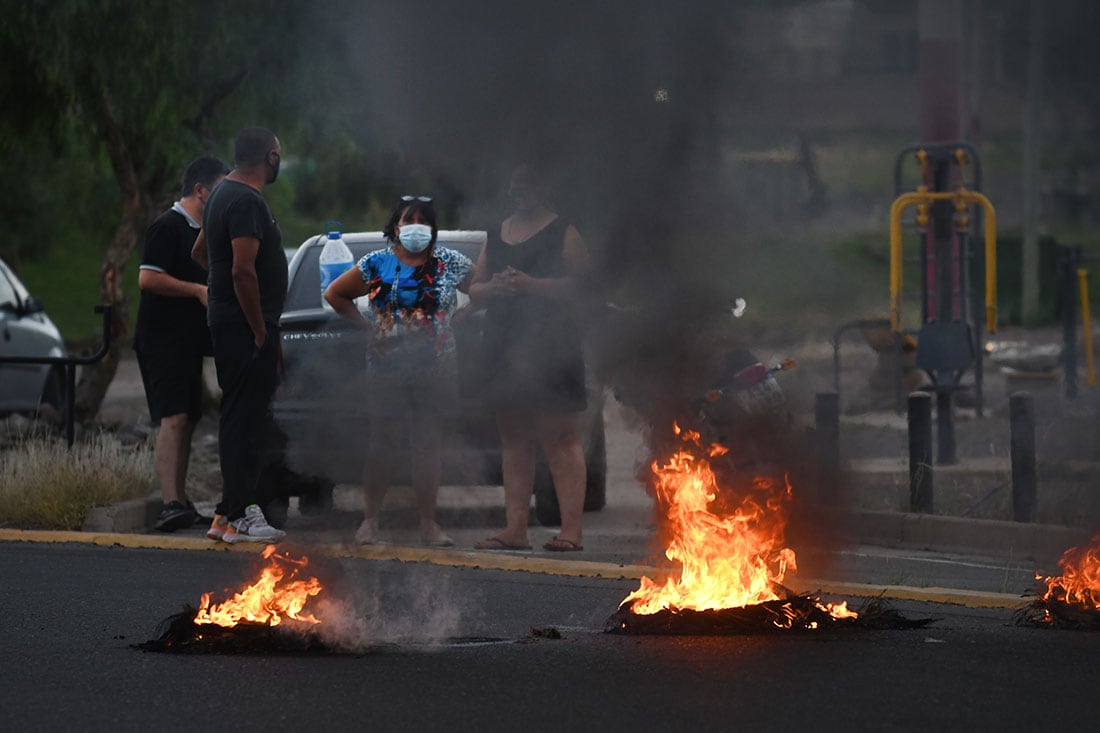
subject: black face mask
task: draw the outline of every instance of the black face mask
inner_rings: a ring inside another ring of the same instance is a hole
[[[267,184],[271,184],[275,182],[278,176],[281,163],[281,156],[277,154],[277,161],[273,166],[270,162],[270,154],[266,160],[265,158],[265,163],[269,169],[269,173],[266,182]]]

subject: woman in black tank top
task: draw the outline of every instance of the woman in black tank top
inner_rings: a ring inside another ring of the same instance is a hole
[[[474,545],[480,549],[528,549],[527,524],[535,470],[535,440],[541,444],[549,465],[561,512],[561,531],[543,546],[550,551],[582,550],[581,522],[586,481],[584,457],[580,439],[580,413],[587,407],[576,281],[588,267],[588,252],[578,232],[549,207],[545,182],[526,165],[514,171],[509,192],[516,210],[495,233],[491,231],[478,262],[471,297],[486,308],[483,345],[486,357],[487,399],[495,411],[501,439],[507,527],[499,534]]]

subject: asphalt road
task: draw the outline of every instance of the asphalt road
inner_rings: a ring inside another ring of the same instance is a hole
[[[324,618],[348,622],[343,637],[366,644],[364,654],[333,656],[187,656],[141,652],[130,645],[154,638],[158,622],[207,591],[239,586],[250,577],[255,555],[231,552],[189,552],[64,544],[0,543],[0,726],[7,730],[348,729],[462,731],[678,730],[785,729],[795,725],[850,730],[980,730],[1089,729],[1094,722],[1100,635],[1011,626],[1011,611],[899,602],[896,606],[908,616],[940,619],[924,630],[727,637],[623,637],[601,633],[604,621],[635,582],[345,558],[316,564],[331,604]],[[558,628],[561,640],[532,636],[532,628]]]

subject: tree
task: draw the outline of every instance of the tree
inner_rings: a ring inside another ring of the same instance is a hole
[[[8,9],[0,36],[1,56],[16,73],[4,82],[5,110],[0,129],[39,145],[64,145],[69,131],[75,131],[79,142],[107,160],[118,190],[118,226],[106,247],[100,281],[101,302],[112,306],[112,347],[103,362],[83,371],[76,395],[78,418],[94,418],[113,377],[129,326],[129,308],[121,288],[121,275],[150,222],[174,195],[181,167],[201,152],[215,152],[239,127],[260,123],[277,129],[279,122],[296,119],[289,112],[303,97],[286,94],[286,89],[307,90],[307,96],[325,93],[310,72],[305,43],[288,43],[289,38],[310,38],[314,22],[323,22],[323,15],[303,0],[280,3],[276,9],[261,0],[196,0],[186,3],[163,0],[135,3],[124,0],[52,0],[19,3]]]

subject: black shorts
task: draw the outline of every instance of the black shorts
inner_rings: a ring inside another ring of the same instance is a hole
[[[185,413],[193,423],[202,416],[203,379],[203,357],[201,353],[193,350],[166,349],[138,350],[137,355],[151,420],[154,425],[159,425],[162,418]]]

